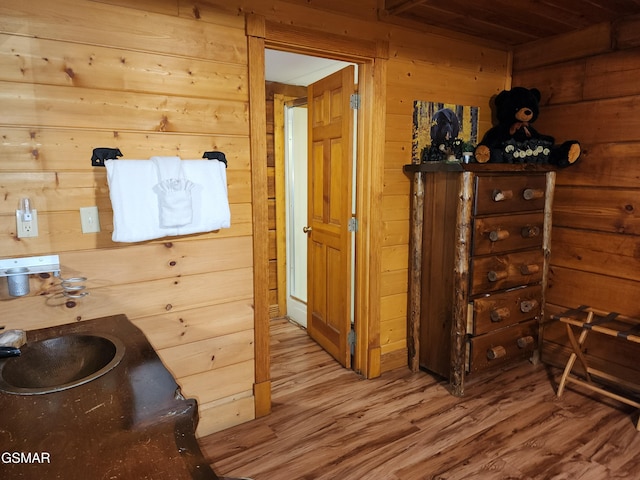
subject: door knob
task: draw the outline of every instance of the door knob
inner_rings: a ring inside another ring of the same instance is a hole
[[[304,226],[303,228],[303,232],[308,234],[309,233],[312,231],[312,227],[308,226]]]

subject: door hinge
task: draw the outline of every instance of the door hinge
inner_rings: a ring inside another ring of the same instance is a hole
[[[359,109],[360,105],[360,96],[358,93],[354,93],[350,95],[350,108],[355,110]]]
[[[355,345],[356,343],[356,336],[355,329],[354,331],[353,329],[349,331],[347,340],[349,345]]]
[[[351,217],[348,223],[348,231],[351,232],[357,232],[358,230],[358,222],[356,218],[355,217]]]

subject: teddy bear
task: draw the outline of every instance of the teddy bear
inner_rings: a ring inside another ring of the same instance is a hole
[[[566,167],[575,163],[581,155],[581,147],[579,141],[571,140],[556,146],[553,136],[539,134],[531,124],[538,118],[539,112],[540,92],[537,88],[514,87],[510,90],[504,90],[498,94],[495,100],[496,113],[498,124],[487,131],[482,140],[475,149],[474,155],[477,162],[482,163],[547,163],[560,167]]]

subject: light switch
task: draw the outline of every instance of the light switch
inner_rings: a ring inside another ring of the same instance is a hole
[[[100,225],[97,206],[90,207],[80,207],[80,213],[82,229],[82,233],[95,233],[100,232]]]

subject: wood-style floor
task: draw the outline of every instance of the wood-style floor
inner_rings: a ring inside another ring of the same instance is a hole
[[[442,382],[423,372],[413,374],[404,369],[386,373],[377,379],[365,380],[353,372],[342,368],[309,338],[304,330],[284,320],[272,322],[272,393],[273,409],[270,415],[201,439],[202,449],[219,475],[251,477],[257,480],[335,479],[345,480],[474,479],[558,479],[585,480],[640,479],[640,434],[633,426],[638,414],[632,408],[610,399],[587,396],[569,388],[560,400],[554,394],[560,371],[525,362],[467,384],[465,398],[451,397]]]

